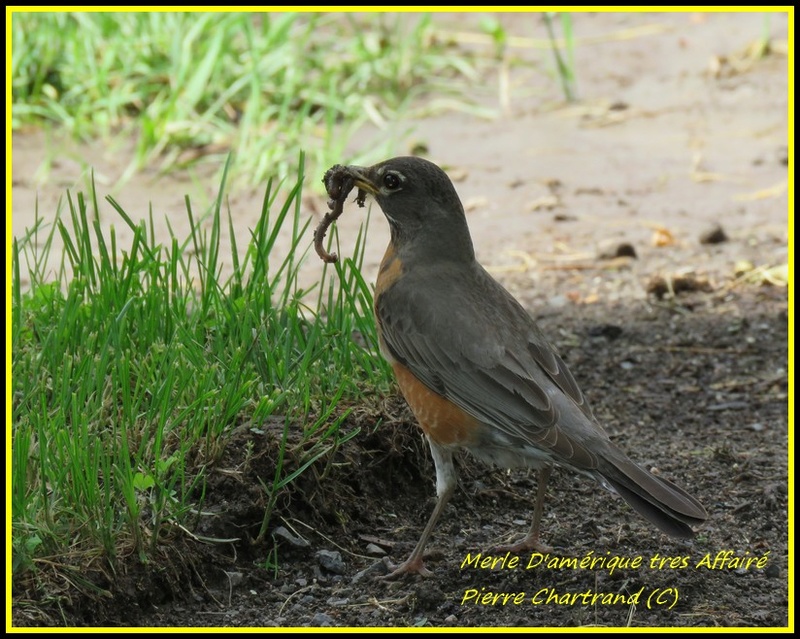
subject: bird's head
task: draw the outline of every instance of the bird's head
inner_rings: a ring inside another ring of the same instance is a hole
[[[440,257],[474,259],[474,253],[463,207],[454,187],[448,176],[439,166],[425,159],[410,156],[393,158],[368,167],[346,166],[347,174],[353,178],[355,186],[374,197],[389,222],[393,242],[397,250],[414,247]]]

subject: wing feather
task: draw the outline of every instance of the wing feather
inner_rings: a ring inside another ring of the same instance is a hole
[[[445,269],[432,276],[409,274],[383,293],[376,302],[376,312],[385,345],[389,352],[429,388],[445,397],[476,418],[499,429],[514,443],[548,449],[560,461],[585,470],[597,468],[597,460],[586,444],[603,431],[594,423],[589,406],[566,365],[548,343],[526,311],[477,264],[470,274],[475,280],[468,284],[452,281]],[[558,426],[565,418],[578,424],[569,430],[579,436],[569,436]],[[463,266],[458,275],[463,279]]]

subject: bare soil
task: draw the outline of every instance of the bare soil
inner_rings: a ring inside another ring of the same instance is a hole
[[[691,541],[666,538],[599,485],[557,470],[548,489],[542,536],[562,558],[642,559],[639,567],[606,568],[529,566],[531,554],[520,555],[517,568],[478,568],[463,562],[527,531],[536,485],[533,473],[487,468],[465,455],[460,460],[460,486],[428,545],[427,563],[436,576],[388,582],[372,578],[410,553],[434,505],[434,472],[429,453],[409,411],[399,396],[367,398],[344,425],[360,432],[329,459],[309,469],[281,496],[266,539],[255,542],[266,504],[259,480],[274,476],[278,425],[242,425],[209,480],[203,518],[192,536],[178,531],[163,547],[163,560],[143,566],[131,559],[115,577],[89,566],[83,576],[109,590],[109,597],[89,596],[75,579],[55,603],[37,593],[33,581],[15,585],[14,625],[267,627],[272,626],[501,626],[784,627],[789,623],[788,454],[788,298],[782,266],[788,262],[787,191],[787,61],[779,46],[786,38],[786,16],[773,16],[770,26],[776,49],[760,59],[748,57],[747,47],[761,32],[762,14],[675,14],[576,14],[576,34],[595,39],[577,47],[581,105],[560,105],[557,84],[541,88],[542,51],[517,49],[512,55],[538,64],[510,67],[505,115],[491,122],[453,113],[415,122],[414,137],[449,171],[466,206],[479,258],[527,306],[570,366],[610,436],[639,463],[683,485],[705,505],[711,517]],[[79,180],[80,165],[61,158],[43,185],[32,179],[49,148],[40,133],[14,134],[13,228],[16,235],[30,222],[36,195],[42,212],[50,211],[64,186]],[[139,175],[115,194],[122,205],[148,212],[142,193],[177,225],[183,217],[183,194],[197,188],[185,178]],[[372,277],[389,234],[376,208],[370,227],[365,275]],[[262,193],[230,197],[243,232],[256,221]],[[350,203],[337,225],[343,242],[353,238],[363,215]],[[125,164],[95,144],[98,160],[112,177]],[[524,593],[522,604],[475,601],[488,593]],[[520,16],[500,16],[512,34],[525,34]],[[324,212],[323,198],[307,197],[309,215]],[[318,277],[323,265],[314,258],[306,264],[307,278]],[[718,555],[761,562],[720,566]],[[583,594],[624,595],[624,601],[592,598]],[[301,462],[302,450],[295,450],[288,467]],[[478,97],[489,103],[497,94],[486,91]],[[203,538],[237,540],[210,544]]]

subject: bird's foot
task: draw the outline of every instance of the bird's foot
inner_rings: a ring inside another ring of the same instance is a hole
[[[418,574],[425,578],[432,577],[434,573],[429,570],[425,567],[424,562],[421,557],[411,557],[398,566],[390,565],[391,573],[378,577],[381,580],[394,580],[403,575],[410,574]]]
[[[554,552],[554,548],[540,541],[538,536],[527,536],[514,544],[497,546],[493,550],[494,553],[501,553],[510,552],[516,554],[523,552],[532,551],[543,553],[550,553]]]

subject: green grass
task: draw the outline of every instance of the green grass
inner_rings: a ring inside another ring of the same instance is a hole
[[[575,39],[572,24],[571,14],[563,12],[556,14],[545,12],[543,15],[546,28],[550,39],[558,76],[565,99],[569,102],[575,102],[577,98],[575,58]],[[560,18],[564,41],[565,55],[561,54],[552,21],[557,14]]]
[[[375,14],[363,19],[347,13],[28,13],[12,14],[12,75],[13,127],[48,124],[81,139],[114,137],[136,139],[137,152],[127,174],[158,161],[162,168],[181,166],[207,156],[216,165],[221,155],[234,151],[237,172],[254,184],[291,171],[299,147],[307,153],[309,167],[316,172],[342,160],[346,140],[368,120],[382,127],[427,93],[462,95],[464,80],[475,80],[476,73],[468,55],[436,38],[429,15]],[[364,140],[361,156],[350,159],[362,163],[389,153],[389,145]]]
[[[289,474],[278,460],[275,476],[263,479],[269,505],[262,530],[266,530],[277,493],[316,460],[356,433],[340,428],[348,409],[368,390],[386,386],[391,372],[376,352],[376,339],[371,314],[371,289],[360,276],[363,234],[353,256],[327,268],[319,286],[305,291],[298,286],[297,268],[311,247],[299,206],[304,174],[302,159],[284,203],[275,203],[277,185],[268,183],[261,216],[246,247],[230,246],[234,274],[220,280],[221,225],[234,223],[224,204],[224,178],[214,208],[202,217],[185,201],[192,231],[185,237],[155,238],[153,219],[138,224],[110,197],[120,222],[135,233],[129,246],[120,246],[113,227],[105,233],[97,221],[97,193],[69,194],[62,215],[48,228],[41,217],[12,247],[12,462],[13,571],[16,577],[52,561],[82,567],[99,558],[115,569],[121,557],[133,554],[145,562],[172,532],[194,528],[203,511],[206,471],[218,459],[233,428],[247,423],[256,431],[272,417],[284,420],[283,447],[291,429],[297,429],[307,454],[299,469]],[[56,281],[48,281],[43,270],[56,233],[66,245]],[[292,231],[292,249],[286,259],[275,263],[270,257],[280,229],[288,224]],[[30,274],[30,288],[22,289],[20,275],[24,262]],[[362,336],[365,347],[354,341],[354,333]],[[201,231],[200,217],[211,220]]]
[[[225,166],[217,199],[209,211],[197,212],[185,201],[191,230],[185,237],[157,237],[153,217],[138,223],[113,199],[107,198],[134,239],[122,246],[114,228],[100,223],[94,181],[84,193],[68,193],[59,212],[45,211],[12,245],[12,566],[15,579],[53,570],[67,582],[91,588],[83,572],[96,560],[114,571],[131,556],[147,563],[176,536],[194,530],[203,517],[208,471],[219,459],[232,432],[241,425],[258,432],[277,419],[283,426],[274,475],[261,478],[266,504],[259,537],[267,533],[281,490],[357,432],[342,427],[350,408],[375,389],[385,390],[391,377],[387,364],[378,356],[371,314],[371,290],[360,275],[364,236],[360,236],[353,256],[323,270],[319,285],[303,291],[296,274],[308,252],[306,224],[299,211],[305,167],[314,175],[342,160],[353,132],[369,121],[383,127],[429,95],[457,97],[446,103],[471,109],[463,96],[476,88],[475,58],[437,38],[429,16],[374,13],[368,19],[346,14],[114,13],[14,13],[12,17],[12,122],[14,129],[45,126],[81,139],[135,140],[137,152],[125,175],[154,164],[165,170],[206,159],[216,166],[229,150],[236,162]],[[261,216],[246,246],[238,246],[223,195],[234,170],[239,179],[267,184]],[[390,153],[391,138],[386,146],[365,140],[363,153],[349,147],[347,160],[364,163]],[[287,259],[275,260],[273,253],[280,229],[289,226],[292,240]],[[65,247],[54,280],[47,270],[56,236]],[[298,434],[306,455],[288,468],[282,462]],[[286,200],[278,203],[276,176],[297,175],[281,188]],[[221,247],[224,224],[230,226],[231,247]],[[221,262],[223,253],[232,255],[223,272]],[[299,148],[308,160],[296,165]]]

